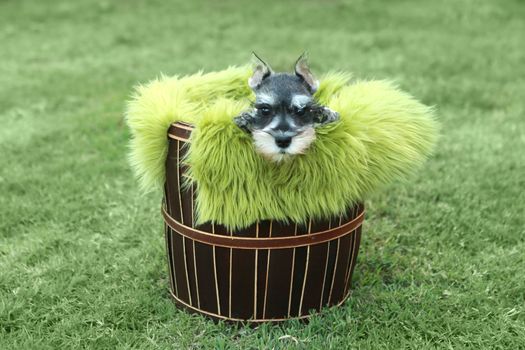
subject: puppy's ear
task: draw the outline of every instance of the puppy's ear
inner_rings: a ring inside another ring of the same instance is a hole
[[[307,56],[306,52],[300,56],[296,62],[295,67],[295,74],[303,79],[308,86],[311,92],[313,93],[318,90],[319,85],[319,81],[315,78],[310,70],[307,60]]]
[[[254,90],[262,83],[262,81],[273,73],[272,69],[259,57],[253,51],[252,63],[253,61],[253,75],[249,78],[248,83],[251,89]]]

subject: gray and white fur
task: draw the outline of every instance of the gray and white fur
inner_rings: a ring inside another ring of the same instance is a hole
[[[319,82],[311,73],[304,53],[295,63],[295,74],[285,73],[276,73],[254,53],[255,64],[253,75],[247,80],[250,87],[254,92],[256,97],[252,110],[243,113],[234,119],[235,123],[244,130],[252,135],[253,140],[256,150],[268,159],[278,162],[295,155],[304,153],[315,139],[315,125],[333,122],[339,119],[338,113],[315,102],[313,95],[319,86]]]

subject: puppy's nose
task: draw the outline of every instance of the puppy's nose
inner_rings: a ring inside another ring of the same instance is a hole
[[[291,144],[292,138],[293,137],[287,136],[275,136],[275,141],[278,147],[282,148],[286,148]]]

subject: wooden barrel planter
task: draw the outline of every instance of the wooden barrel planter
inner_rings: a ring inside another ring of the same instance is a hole
[[[181,184],[188,168],[180,160],[185,155],[192,126],[184,123],[171,124],[168,133],[169,146],[166,164],[165,196],[162,211],[165,223],[165,233],[169,268],[170,292],[177,305],[217,320],[261,322],[272,321],[282,321],[292,318],[306,319],[313,311],[317,312],[326,307],[342,304],[348,296],[360,242],[361,226],[364,216],[364,206],[360,204],[350,208],[345,215],[320,221],[310,220],[304,225],[267,220],[258,222],[244,229],[231,232],[221,225],[212,224],[194,225],[194,201],[197,187],[182,188]]]

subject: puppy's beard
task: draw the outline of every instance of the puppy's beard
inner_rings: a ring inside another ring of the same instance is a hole
[[[276,162],[280,162],[289,158],[294,155],[300,154],[304,154],[308,148],[315,139],[315,131],[312,127],[308,127],[300,133],[292,138],[291,144],[285,149],[278,147],[273,136],[262,130],[254,130],[252,133],[255,147],[258,153],[259,153],[269,160]]]
[[[304,154],[316,137],[314,127],[309,127],[300,132],[299,134],[292,138],[292,141],[290,145],[286,150],[289,154],[293,155],[300,154]]]

